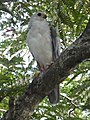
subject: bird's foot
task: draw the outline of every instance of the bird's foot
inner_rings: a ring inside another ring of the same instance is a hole
[[[41,68],[41,72],[43,72],[50,68],[50,66],[55,62],[53,61],[49,62],[51,63],[46,64],[46,66],[42,65],[40,66]]]
[[[54,62],[55,61],[51,61],[50,63],[46,65],[46,69],[49,69],[50,67]]]

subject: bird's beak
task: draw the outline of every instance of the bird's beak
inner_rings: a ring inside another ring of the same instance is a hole
[[[46,14],[42,14],[42,16],[45,20],[47,17],[47,15]]]

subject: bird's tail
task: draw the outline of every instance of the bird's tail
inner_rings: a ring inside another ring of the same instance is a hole
[[[55,87],[53,91],[52,89],[52,91],[48,96],[49,100],[51,104],[55,104],[59,102],[59,85]]]

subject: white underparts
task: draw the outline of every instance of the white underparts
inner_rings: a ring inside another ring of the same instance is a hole
[[[33,22],[31,28],[29,30],[27,37],[27,42],[30,50],[33,55],[40,65],[42,65],[46,66],[46,65],[51,63],[52,59],[52,44],[51,40],[50,29],[48,23],[47,23],[45,19],[45,21],[33,20]]]

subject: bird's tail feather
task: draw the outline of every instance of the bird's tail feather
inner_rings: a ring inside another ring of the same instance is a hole
[[[55,87],[53,91],[52,89],[52,91],[48,96],[49,100],[51,104],[55,104],[59,102],[59,85]]]

